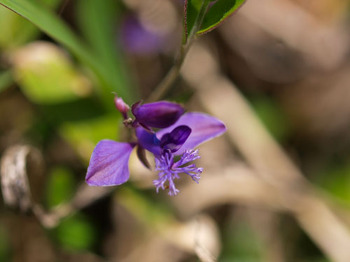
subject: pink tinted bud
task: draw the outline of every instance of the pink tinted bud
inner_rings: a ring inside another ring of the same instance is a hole
[[[126,120],[127,116],[127,113],[130,109],[130,107],[124,102],[122,98],[115,96],[114,101],[116,107],[118,111],[122,113],[123,116]]]

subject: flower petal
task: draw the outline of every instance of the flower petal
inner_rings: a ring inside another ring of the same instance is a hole
[[[135,54],[144,55],[151,54],[155,54],[161,51],[166,44],[167,40],[165,35],[160,34],[154,30],[150,30],[145,27],[135,16],[130,16],[125,18],[121,25],[121,39],[124,49],[129,52]]]
[[[135,104],[132,108],[132,112],[136,118],[136,120],[142,124],[150,127],[159,128],[164,128],[169,126],[175,123],[180,117],[184,112],[184,110],[182,106],[176,103],[169,102],[165,101],[161,101],[157,102],[151,103],[141,105],[140,103]]]
[[[191,133],[191,129],[187,126],[182,125],[177,127],[169,133],[164,134],[161,139],[160,144],[161,148],[164,149],[168,149],[172,152],[177,152],[180,148],[185,142],[190,135]]]
[[[159,140],[155,134],[148,131],[141,127],[137,127],[139,128],[136,128],[136,137],[137,135],[139,145],[143,148],[151,152],[155,155],[157,156],[161,154],[160,140]]]
[[[126,182],[129,177],[129,172],[128,163],[130,155],[134,146],[133,144],[116,142],[111,140],[101,140],[96,146],[92,154],[86,176],[85,181],[91,186],[108,186],[119,185]]]
[[[201,113],[195,112],[190,112],[192,113],[187,113],[182,116],[175,124],[167,128],[161,130],[157,132],[156,137],[161,138],[165,134],[171,132],[175,128],[179,126],[184,125],[188,126],[192,131],[190,135],[183,145],[175,154],[178,155],[183,154],[187,150],[193,149],[200,144],[224,133],[226,130],[224,123],[217,119],[209,115]]]

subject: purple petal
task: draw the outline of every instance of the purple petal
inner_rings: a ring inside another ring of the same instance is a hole
[[[179,150],[180,148],[185,142],[190,135],[191,133],[191,129],[187,126],[182,125],[177,127],[169,133],[164,134],[161,139],[160,144],[161,148],[165,149],[169,149],[171,152],[175,152]]]
[[[117,142],[110,140],[101,140],[96,146],[92,154],[86,176],[85,181],[91,186],[108,186],[119,185],[126,182],[129,178],[129,174],[128,161],[134,145],[127,143],[123,143]]]
[[[159,140],[155,134],[148,131],[141,127],[137,127],[139,128],[136,128],[136,135],[138,139],[139,145],[145,149],[151,152],[155,155],[157,156],[161,154],[160,140]]]
[[[201,113],[194,112],[190,113],[185,113],[175,124],[167,128],[161,130],[156,133],[157,137],[160,138],[165,134],[170,132],[178,126],[185,125],[189,127],[192,131],[190,135],[186,141],[183,145],[175,154],[178,155],[183,154],[187,150],[193,149],[200,144],[224,133],[226,130],[224,123],[217,119],[211,116]]]
[[[164,128],[169,126],[173,124],[183,115],[184,111],[183,107],[177,103],[173,103],[165,101],[156,102],[140,105],[139,103],[135,104],[132,108],[132,112],[136,118],[136,120],[142,124],[150,127],[159,128]]]
[[[148,30],[141,24],[137,18],[133,16],[128,16],[130,17],[125,18],[122,24],[121,29],[121,37],[122,43],[124,47],[128,52],[138,54],[158,53],[162,48],[166,42],[164,37]]]

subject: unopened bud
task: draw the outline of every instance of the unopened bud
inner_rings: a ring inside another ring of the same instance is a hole
[[[117,96],[115,96],[114,101],[116,107],[119,112],[121,112],[125,120],[126,119],[128,118],[127,113],[130,109],[130,108],[123,100],[123,99]]]
[[[176,122],[184,112],[183,107],[179,104],[166,101],[161,101],[152,103],[145,104],[141,104],[141,102],[136,103],[132,107],[132,112],[136,118],[137,121],[141,124],[148,127],[161,128],[165,128],[170,126]]]

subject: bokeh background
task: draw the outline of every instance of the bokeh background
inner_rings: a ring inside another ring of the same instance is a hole
[[[350,69],[349,0],[249,0],[234,14],[213,31],[199,37],[192,45],[177,79],[162,99],[183,103],[187,111],[207,112],[224,121],[229,129],[225,135],[201,146],[197,165],[205,168],[199,185],[185,178],[178,181],[179,195],[171,198],[164,192],[156,193],[152,183],[156,173],[145,169],[133,155],[130,162],[131,179],[126,185],[110,188],[87,187],[84,178],[91,153],[98,140],[105,139],[124,140],[121,116],[113,107],[114,91],[130,104],[148,97],[173,65],[181,44],[184,0],[17,0],[29,14],[43,23],[36,25],[0,5],[0,150],[2,189],[0,205],[0,261],[86,261],[159,262],[164,261],[303,262],[350,261]]]

